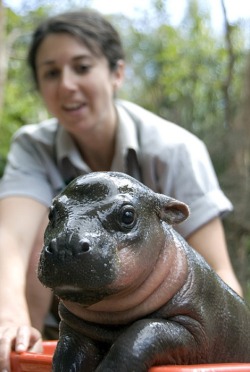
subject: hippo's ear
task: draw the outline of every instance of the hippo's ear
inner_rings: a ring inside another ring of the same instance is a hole
[[[189,210],[188,206],[184,203],[172,198],[168,197],[165,195],[160,194],[159,196],[160,206],[159,204],[160,210],[160,218],[164,221],[172,225],[177,224],[185,220],[189,215]]]

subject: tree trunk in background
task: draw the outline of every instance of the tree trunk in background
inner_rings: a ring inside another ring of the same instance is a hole
[[[0,52],[0,103],[0,126],[1,124],[1,118],[3,109],[4,99],[4,90],[7,74],[6,45],[5,24],[6,24],[5,17],[5,11],[2,0],[0,0]]]
[[[235,58],[236,60],[232,39],[232,33],[233,29],[230,24],[228,20],[227,12],[224,0],[221,0],[221,3],[224,20],[225,30],[225,41],[227,49],[228,57],[227,69],[227,73],[223,86],[224,98],[225,124],[226,128],[230,128],[233,115],[232,114],[232,109],[230,93],[230,87],[231,87],[234,74],[233,72],[235,63]]]
[[[245,85],[243,88],[243,92],[242,103],[238,118],[236,120],[234,126],[234,143],[236,151],[235,152],[233,165],[238,174],[240,182],[239,186],[240,190],[239,212],[240,212],[239,216],[241,220],[241,224],[250,232],[250,210],[249,206],[250,188],[250,54],[249,54],[245,78]]]
[[[21,30],[18,28],[14,28],[8,35],[6,30],[7,18],[7,14],[6,9],[3,4],[3,0],[0,0],[0,125],[2,124],[1,117],[3,112],[4,106],[4,102],[5,88],[7,80],[8,72],[8,67],[13,46],[15,42],[21,34]]]
[[[249,188],[250,176],[250,79],[250,54],[248,60],[248,65],[244,77],[245,85],[242,89],[243,93],[241,99],[237,104],[237,114],[235,118],[233,103],[235,99],[230,92],[234,77],[234,70],[236,61],[236,57],[233,45],[233,33],[234,29],[228,21],[227,12],[224,0],[221,0],[222,12],[223,12],[225,29],[225,42],[228,54],[227,71],[223,86],[224,104],[224,123],[226,130],[225,135],[220,144],[222,153],[228,158],[228,166],[222,180],[223,188],[234,205],[234,212],[225,221],[226,232],[231,259],[238,277],[243,287],[244,293],[250,295],[249,288],[249,283],[250,271],[248,261],[248,256],[250,252],[250,213],[249,204],[250,192]]]
[[[250,199],[250,55],[249,53],[245,77],[245,84],[242,88],[242,99],[239,105],[239,113],[232,126],[229,133],[229,145],[232,150],[231,165],[230,163],[226,177],[226,187],[228,194],[234,205],[235,209],[226,226],[228,234],[230,247],[230,251],[233,260],[236,264],[236,269],[239,279],[245,286],[244,291],[249,293],[246,288],[250,286],[249,280],[250,274],[249,256],[250,258]]]

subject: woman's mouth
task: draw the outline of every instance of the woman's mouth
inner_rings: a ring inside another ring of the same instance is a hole
[[[77,111],[87,105],[86,104],[86,103],[81,102],[79,103],[75,103],[64,105],[63,104],[63,109],[68,112],[72,112]]]

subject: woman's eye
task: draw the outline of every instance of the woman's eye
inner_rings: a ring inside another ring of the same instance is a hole
[[[46,71],[44,74],[44,78],[49,80],[52,79],[56,78],[59,74],[59,71],[57,70],[48,70],[50,71]]]
[[[89,65],[81,65],[83,64],[76,66],[75,69],[78,74],[84,74],[88,73],[91,68],[91,66]]]

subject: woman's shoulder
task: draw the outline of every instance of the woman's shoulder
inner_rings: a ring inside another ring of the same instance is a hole
[[[179,125],[161,117],[154,113],[138,105],[128,101],[120,100],[117,104],[124,108],[131,117],[135,124],[137,128],[140,139],[142,144],[149,146],[150,142],[152,145],[167,146],[173,148],[173,147],[183,145],[184,147],[195,146],[204,146],[203,142],[195,135]]]
[[[57,131],[58,127],[58,123],[57,119],[53,118],[50,118],[35,124],[30,124],[24,125],[18,129],[15,133],[13,137],[13,141],[28,138],[30,142],[30,140],[37,141],[35,142],[49,143],[54,140],[54,137]]]

